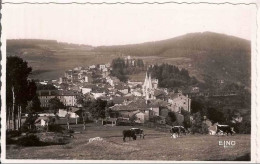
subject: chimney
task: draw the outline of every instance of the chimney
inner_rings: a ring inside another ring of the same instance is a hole
[[[51,91],[49,89],[49,96],[51,96]]]
[[[41,91],[37,92],[39,93],[39,96],[41,96]]]

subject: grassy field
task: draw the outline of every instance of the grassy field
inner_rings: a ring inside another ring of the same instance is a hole
[[[145,139],[139,139],[138,137],[136,141],[126,139],[126,143],[122,141],[122,130],[131,128],[129,127],[114,127],[92,126],[88,126],[86,131],[82,131],[82,133],[73,135],[74,137],[68,145],[57,145],[41,147],[19,147],[12,145],[7,147],[7,159],[61,159],[96,160],[171,160],[175,161],[186,160],[197,160],[201,161],[216,160],[249,160],[250,154],[250,135],[220,136],[221,137],[205,135],[189,135],[174,139],[170,138],[169,133],[161,132],[153,129],[142,127],[145,131],[146,135]],[[218,145],[218,141],[236,141],[236,145],[231,148],[226,148]],[[94,137],[102,137],[104,141],[96,141],[89,143],[88,140]],[[81,127],[74,125],[73,129],[76,131],[81,131]]]

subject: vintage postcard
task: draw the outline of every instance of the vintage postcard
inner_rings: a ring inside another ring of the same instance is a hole
[[[258,25],[259,17],[259,1],[176,1],[85,1],[53,0],[33,1],[3,0],[1,7],[1,24],[2,28],[1,41],[1,69],[1,163],[154,163],[195,162],[215,163],[220,162],[246,162],[251,163],[260,162],[260,155],[258,149],[260,133],[258,125],[259,121],[259,53]]]

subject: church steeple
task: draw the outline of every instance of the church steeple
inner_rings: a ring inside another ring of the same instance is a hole
[[[143,88],[143,96],[144,96],[146,100],[153,99],[154,99],[154,88],[152,84],[151,72],[150,75],[147,71],[146,74],[146,76],[144,82],[142,90]]]

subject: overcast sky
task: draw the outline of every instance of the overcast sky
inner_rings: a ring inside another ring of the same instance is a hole
[[[73,43],[94,45],[92,46],[139,43],[166,39],[181,35],[188,33],[209,31],[227,34],[250,40],[252,30],[251,28],[255,13],[254,6],[250,5],[232,6],[234,5],[182,5],[173,4],[161,5],[60,5],[54,4],[50,5],[17,5],[3,4],[4,15],[3,13],[4,25],[3,27],[6,32],[6,39],[13,39],[31,38],[38,39],[53,39],[59,41]]]

